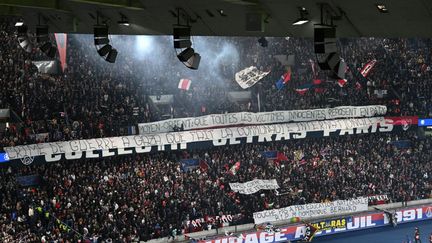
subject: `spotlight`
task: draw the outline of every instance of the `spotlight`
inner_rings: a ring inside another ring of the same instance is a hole
[[[99,48],[99,46],[104,45],[99,49],[97,50],[98,54],[102,57],[106,56],[105,60],[111,63],[115,63],[117,55],[118,55],[118,51],[112,47],[109,43],[110,41],[108,37],[108,27],[104,25],[98,25],[94,26],[94,43],[97,48]],[[122,21],[124,17],[122,14]],[[119,23],[120,25],[120,20]]]
[[[106,56],[106,61],[111,63],[115,63],[118,52],[116,49],[112,48],[109,52],[107,58]]]
[[[26,25],[22,25],[17,27],[18,34],[17,34],[19,45],[27,52],[31,52],[33,48],[33,44],[29,38],[28,33],[27,35],[28,28]]]
[[[36,39],[37,43],[41,44],[41,46],[39,48],[46,56],[50,58],[54,58],[56,54],[57,50],[58,49],[54,46],[52,44],[50,40],[49,35],[48,26],[46,25],[38,25],[36,28]]]
[[[182,62],[186,62],[195,54],[194,49],[189,47],[190,48],[187,48],[181,52],[181,53],[177,55],[178,59]]]
[[[388,13],[388,10],[384,4],[376,4],[376,6],[379,12],[384,13]]]
[[[218,9],[217,12],[221,15],[219,16],[226,17],[227,16],[224,11],[223,9]]]
[[[50,43],[52,42],[46,42],[46,43],[39,47],[39,48],[42,52],[46,54],[46,56],[51,57],[49,58],[54,58],[57,51],[56,47],[55,47]]]
[[[107,26],[99,25],[98,26],[94,26],[94,37],[97,38],[101,38],[106,37],[107,39],[108,35],[108,28]]]
[[[347,65],[343,59],[342,59],[337,51],[336,40],[336,31],[335,27],[331,26],[319,26],[315,26],[314,31],[314,49],[316,56],[318,65],[321,70],[328,70],[332,72],[329,75],[329,76],[336,79],[344,79]]]
[[[122,21],[124,20],[122,20],[118,21],[118,24],[121,25],[126,26],[130,26],[130,23],[126,20]]]
[[[196,70],[198,69],[201,58],[201,57],[198,53],[194,53],[191,58],[188,59],[187,62],[184,62],[185,66],[191,69]]]
[[[94,44],[97,45],[105,45],[109,43],[109,39],[107,38],[95,38],[94,40]]]
[[[322,26],[315,26],[314,31],[314,49],[316,54],[331,53],[335,52],[337,51],[336,42],[336,30],[334,27]]]
[[[108,34],[108,28],[105,26],[95,26],[94,29],[94,41],[95,45],[105,45],[109,43]]]
[[[127,18],[127,17],[122,14],[121,15],[121,20],[117,22],[119,25],[128,26],[130,26],[130,24]]]
[[[265,37],[262,37],[258,39],[258,43],[261,45],[259,46],[266,47],[268,46],[268,42]]]
[[[307,17],[308,13],[308,12],[305,7],[300,7],[299,10],[300,14],[300,18],[299,18],[295,21],[294,21],[292,25],[302,25],[310,21],[309,20]]]
[[[15,23],[15,27],[23,26],[24,24],[23,20],[20,20]]]
[[[302,25],[308,22],[309,22],[309,20],[305,18],[301,18],[297,19],[295,22],[294,21],[292,25]]]
[[[190,48],[192,44],[190,40],[190,36],[191,28],[188,26],[175,26],[173,30],[174,46],[174,48],[179,49],[186,48]]]
[[[177,53],[177,49],[183,49],[177,56],[180,61],[187,67],[194,70],[198,69],[199,64],[202,57],[197,53],[195,51],[192,47],[192,43],[190,39],[191,33],[191,26],[185,26],[177,24],[174,28],[173,31],[174,47]]]
[[[106,45],[105,45],[100,49],[97,51],[99,55],[103,57],[107,55],[112,49],[112,46],[108,44]]]
[[[22,37],[18,37],[18,41],[20,46],[27,52],[31,52],[33,48],[33,45],[28,38]]]

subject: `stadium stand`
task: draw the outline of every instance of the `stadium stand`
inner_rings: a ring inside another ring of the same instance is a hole
[[[168,237],[206,229],[223,227],[223,222],[216,220],[196,226],[189,222],[195,219],[231,215],[230,225],[253,222],[252,212],[291,205],[384,194],[393,202],[430,198],[432,189],[431,139],[411,131],[403,133],[374,134],[306,139],[291,141],[216,147],[202,150],[152,153],[44,164],[40,166],[0,166],[0,242],[52,242],[101,242],[128,242]],[[242,66],[255,66],[272,72],[251,90],[251,100],[240,103],[230,99],[228,92],[241,89],[231,80],[238,67],[229,65],[217,67],[222,72],[221,82],[215,82],[213,75],[198,77],[200,84],[186,92],[178,89],[178,61],[174,59],[162,66],[144,62],[139,63],[127,56],[119,56],[115,66],[105,63],[94,65],[101,60],[92,46],[92,36],[69,36],[68,67],[64,73],[57,75],[41,75],[31,61],[42,58],[37,52],[26,53],[18,46],[12,21],[1,18],[0,43],[0,105],[13,111],[16,117],[0,135],[0,147],[55,141],[115,136],[129,134],[128,129],[136,124],[169,118],[188,117],[210,114],[245,111],[264,111],[306,109],[351,105],[384,104],[388,109],[387,115],[400,116],[430,116],[432,112],[431,86],[427,84],[431,77],[430,66],[430,40],[416,39],[390,39],[376,38],[342,39],[338,44],[342,54],[352,70],[347,73],[347,85],[342,87],[319,71],[314,72],[310,63],[314,59],[312,39],[275,38],[264,51],[253,38],[220,38],[211,40],[217,46],[227,42],[237,47]],[[233,193],[229,188],[229,181],[245,182],[255,178],[277,180],[282,190],[277,194],[267,191],[251,196]],[[286,70],[272,56],[280,54],[288,49],[297,59],[292,68],[292,79],[283,90],[278,91],[274,84]],[[355,75],[371,59],[377,59],[377,64],[369,75],[370,81],[356,86]],[[174,95],[173,103],[165,108],[157,107],[149,96]],[[323,81],[304,95],[297,94],[295,88],[314,79]],[[266,151],[278,151],[288,157],[283,161],[268,160],[261,154]],[[198,167],[186,172],[179,162],[183,159],[196,159],[200,161]],[[34,185],[22,185],[17,178],[27,176],[37,178]],[[392,141],[409,141],[410,146],[399,149]],[[235,174],[230,169],[238,161],[241,165]],[[382,97],[375,90],[387,90],[389,94]],[[171,43],[170,37],[159,37],[161,42]],[[164,50],[163,55],[170,56],[172,51]],[[127,42],[131,37],[124,36],[121,40]],[[140,79],[133,71],[140,70]]]

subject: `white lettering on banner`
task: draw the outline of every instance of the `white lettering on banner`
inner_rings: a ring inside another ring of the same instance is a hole
[[[95,158],[100,157],[100,151],[105,151],[102,155],[113,155],[107,150],[129,149],[134,148],[137,153],[143,153],[150,152],[153,147],[157,147],[161,151],[165,149],[164,146],[171,146],[171,149],[186,148],[188,143],[201,142],[207,141],[212,142],[214,146],[219,146],[239,142],[241,138],[247,138],[246,142],[251,143],[256,136],[258,142],[275,141],[276,138],[285,140],[303,138],[310,132],[323,132],[327,136],[334,131],[351,129],[355,131],[360,128],[368,127],[373,132],[392,131],[394,121],[383,117],[374,117],[372,118],[346,119],[279,124],[211,129],[202,131],[185,131],[181,132],[140,135],[118,137],[100,138],[35,144],[10,147],[5,148],[10,160],[19,159],[26,157],[44,156],[51,161],[60,160],[60,157],[52,156],[58,154],[85,152],[87,158]],[[283,134],[283,136],[276,136],[279,134]]]
[[[364,211],[368,209],[368,197],[360,197],[355,199],[345,200],[337,200],[332,202],[324,203],[313,203],[302,205],[295,205],[283,208],[263,211],[254,213],[253,216],[255,224],[261,224],[266,222],[270,222],[284,220],[288,220],[294,217],[299,217],[302,219],[306,219],[314,217],[326,216],[330,216],[335,214],[344,213],[352,213]]]
[[[261,71],[256,67],[254,66],[250,66],[240,71],[235,74],[235,78],[236,82],[240,85],[241,88],[246,89],[253,86],[255,84],[270,73],[270,71],[267,72]]]
[[[227,241],[230,243],[245,243],[249,241],[252,242],[256,239],[258,243],[282,243],[288,241],[301,241],[304,237],[306,233],[306,226],[303,224],[298,224],[296,225],[291,225],[283,227],[280,227],[280,232],[273,234],[269,234],[265,232],[251,232],[242,234],[243,237],[216,238],[211,240],[203,240],[197,242],[199,243],[226,243]],[[342,227],[333,227],[323,230],[318,230],[314,236],[317,237],[334,234],[359,230],[385,226],[391,224],[387,214],[382,212],[377,212],[375,213],[367,213],[360,215],[351,216],[340,218],[332,219],[332,221],[340,221],[344,220],[347,224],[341,224]],[[431,204],[425,206],[396,210],[396,216],[398,223],[405,223],[414,222],[422,220],[429,220],[432,216],[426,212],[432,208]],[[327,221],[325,218],[317,222],[311,222],[313,225],[322,222]]]
[[[388,202],[389,200],[388,195],[370,195],[372,196],[368,196],[369,203],[373,203],[375,201],[379,201]]]
[[[228,223],[233,221],[233,216],[229,214],[230,215],[214,216],[207,216],[204,218],[200,218],[192,220],[187,220],[185,226],[185,227],[189,227],[190,223],[191,224],[195,227],[200,227],[202,226],[201,223],[213,223],[218,221],[218,220],[222,223]],[[238,217],[238,215],[233,215],[236,217]]]
[[[184,130],[201,129],[205,129],[214,127],[248,125],[255,125],[281,123],[310,121],[325,120],[329,120],[341,118],[350,118],[371,117],[385,115],[387,111],[386,106],[378,105],[372,105],[368,106],[341,106],[332,108],[303,110],[296,110],[265,112],[257,113],[246,112],[219,114],[214,114],[197,117],[171,119],[149,123],[142,123],[138,124],[139,130],[139,134],[157,133],[164,132],[171,132],[175,126],[179,127],[183,125]]]
[[[231,190],[232,190],[241,194],[252,194],[257,192],[261,190],[274,190],[279,189],[279,186],[276,180],[277,179],[268,180],[254,179],[254,180],[243,183],[229,183]]]

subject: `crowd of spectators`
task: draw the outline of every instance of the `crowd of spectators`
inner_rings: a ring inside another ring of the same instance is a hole
[[[187,221],[208,216],[239,215],[233,223],[251,223],[253,212],[292,205],[328,201],[373,195],[387,195],[393,202],[430,198],[432,189],[431,180],[432,172],[431,159],[432,139],[420,138],[413,133],[398,134],[378,134],[306,139],[272,143],[229,146],[193,151],[166,152],[74,161],[21,167],[5,167],[0,170],[0,224],[3,240],[24,237],[35,237],[39,239],[68,239],[75,242],[79,239],[109,239],[129,242],[134,239],[146,240],[167,236],[174,237],[179,234],[199,230]],[[267,189],[251,195],[235,193],[230,189],[229,182],[245,182],[255,179],[276,179],[281,188],[277,191]],[[16,176],[39,175],[42,179],[39,186],[23,187],[17,184]],[[185,172],[178,161],[185,158],[196,158],[207,164]],[[266,159],[261,153],[275,149],[288,157],[287,161],[277,161]],[[399,149],[392,141],[409,140],[411,146]],[[240,169],[234,174],[230,169],[236,162],[240,162]],[[200,229],[220,227],[216,221],[210,227],[203,222]],[[68,226],[69,232],[61,228],[57,220]]]
[[[31,53],[26,53],[18,44],[12,19],[2,19],[0,34],[0,63],[2,91],[0,95],[0,108],[10,108],[15,117],[8,127],[0,132],[0,147],[39,142],[122,135],[131,133],[135,129],[129,129],[138,123],[154,121],[174,117],[187,117],[215,113],[246,111],[263,111],[305,109],[343,105],[386,104],[390,115],[431,115],[431,91],[427,83],[430,78],[430,39],[393,39],[373,38],[341,39],[338,44],[341,55],[352,68],[347,74],[348,84],[342,88],[338,86],[336,80],[329,78],[316,67],[317,72],[313,73],[310,61],[315,59],[312,39],[290,38],[269,38],[268,47],[260,47],[255,38],[222,38],[201,37],[208,47],[224,53],[227,57],[203,57],[200,69],[192,72],[180,64],[172,49],[171,37],[154,37],[159,44],[152,55],[137,58],[135,47],[136,40],[131,36],[118,36],[113,39],[121,53],[113,65],[99,57],[93,45],[93,35],[68,35],[67,66],[64,72],[57,75],[45,75],[38,73],[32,62],[44,57],[36,47]],[[235,72],[252,65],[262,70],[271,70],[270,74],[250,89],[252,95],[249,100],[238,102],[229,96],[230,91],[241,90],[234,80]],[[292,79],[283,90],[278,91],[274,84],[286,70],[273,56],[281,54],[295,54],[295,64],[291,66]],[[377,59],[377,63],[368,76],[369,81],[359,89],[355,72],[372,59]],[[314,78],[324,80],[318,89],[312,89],[303,96],[295,92],[295,88],[303,84],[311,83]],[[155,104],[150,96],[173,95],[173,102],[164,106]],[[178,90],[177,85],[180,78],[191,78],[193,83],[189,91]],[[374,90],[387,90],[387,97],[379,98],[374,94]],[[236,52],[236,59],[229,56],[231,52]],[[213,63],[208,60],[229,59]],[[227,46],[233,49],[223,52]]]
[[[146,240],[220,226],[220,221],[195,227],[187,221],[208,216],[236,215],[235,224],[252,222],[252,212],[298,204],[328,201],[371,195],[387,195],[393,201],[404,201],[431,197],[431,138],[418,138],[414,133],[399,134],[378,134],[299,140],[295,141],[228,146],[185,152],[142,154],[20,167],[0,166],[0,242],[67,240],[72,241],[100,239],[129,242],[135,239]],[[120,53],[115,64],[107,63],[99,57],[93,45],[93,35],[68,35],[67,66],[63,73],[51,75],[40,74],[31,62],[44,58],[36,48],[29,54],[19,47],[13,21],[3,18],[0,22],[0,108],[10,108],[12,115],[5,129],[0,131],[0,147],[43,142],[125,135],[138,123],[155,121],[172,117],[188,117],[215,113],[304,109],[345,105],[385,104],[389,115],[409,115],[430,116],[432,109],[431,85],[426,84],[430,78],[430,39],[392,39],[374,38],[344,39],[337,42],[341,55],[351,67],[347,74],[347,86],[341,87],[321,71],[313,72],[310,60],[314,60],[313,39],[285,38],[269,38],[268,48],[260,47],[255,38],[207,38],[206,43],[215,48],[235,48],[237,56],[208,67],[205,56],[198,71],[187,70],[176,58],[171,47],[171,37],[156,37],[159,44],[167,48],[155,48],[159,61],[154,58],[138,58],[132,55],[134,39],[129,36],[112,37]],[[231,98],[228,92],[241,90],[234,80],[234,73],[247,66],[255,66],[271,73],[248,91],[252,94],[249,100],[239,102]],[[262,191],[253,195],[244,195],[231,192],[229,182],[244,182],[254,179],[276,179],[281,187],[279,191]],[[291,66],[292,78],[283,90],[276,90],[275,83],[286,70],[273,56],[281,54],[295,54],[295,64]],[[368,76],[368,81],[358,86],[355,73],[373,58],[378,62]],[[205,165],[188,172],[182,170],[179,161],[186,158],[197,158]],[[38,175],[42,179],[38,186],[24,187],[18,184],[17,176]],[[303,95],[296,93],[295,88],[304,84],[311,83],[313,79],[322,79],[322,84]],[[277,150],[288,157],[287,161],[268,160],[261,155],[263,151]],[[191,90],[185,91],[176,88],[180,78],[191,78],[193,83]],[[163,106],[157,104],[153,98],[173,94],[173,101]],[[392,144],[393,140],[410,140],[410,148],[401,149]],[[240,169],[234,174],[230,170],[236,162],[240,162]],[[388,90],[384,97],[375,94],[375,90]]]

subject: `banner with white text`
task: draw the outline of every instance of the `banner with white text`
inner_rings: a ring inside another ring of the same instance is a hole
[[[171,119],[148,123],[142,123],[138,124],[139,134],[157,133],[164,132],[170,132],[174,130],[174,127],[179,127],[183,125],[184,130],[192,130],[231,126],[250,125],[272,124],[277,123],[299,122],[306,121],[329,120],[341,118],[355,118],[381,116],[386,114],[387,110],[386,106],[378,105],[371,105],[369,106],[342,106],[331,108],[304,110],[294,110],[278,111],[254,113],[250,112],[244,112],[220,114],[214,114],[196,117],[181,118]]]
[[[243,183],[229,183],[231,190],[232,190],[241,194],[247,194],[247,195],[255,193],[261,190],[274,190],[279,189],[279,186],[276,180],[277,179],[268,180],[254,179],[254,180]]]
[[[39,161],[41,156],[45,162],[59,161],[63,159],[70,160],[85,158],[97,158],[138,153],[146,153],[159,151],[192,149],[197,148],[241,144],[271,142],[314,137],[323,137],[398,131],[405,131],[418,125],[418,117],[374,117],[372,118],[350,119],[330,120],[254,126],[232,127],[202,130],[127,136],[100,138],[42,143],[4,148],[11,162],[18,159],[25,165],[32,164],[34,160]]]
[[[258,68],[254,66],[250,66],[240,71],[235,74],[235,79],[242,89],[246,89],[251,87],[257,83],[259,81],[270,73],[270,71],[262,71],[258,69]]]
[[[266,222],[270,222],[284,220],[288,220],[294,217],[299,217],[303,220],[314,217],[325,217],[330,216],[335,214],[350,213],[355,213],[369,210],[368,209],[368,197],[360,197],[355,199],[345,200],[337,200],[332,202],[324,203],[313,203],[302,205],[295,205],[283,208],[277,209],[267,210],[253,213],[253,216],[255,224],[261,224]]]
[[[387,226],[391,225],[390,220],[386,214],[382,212],[369,213],[371,212],[348,217],[340,217],[323,220],[312,221],[312,224],[319,229],[314,236],[317,237],[350,232]],[[280,226],[280,232],[275,232],[274,234],[270,234],[264,231],[247,232],[240,234],[240,236],[218,236],[205,240],[198,241],[198,243],[221,243],[225,242],[248,243],[283,243],[293,241],[302,241],[307,233],[305,224],[297,224],[297,225]],[[423,206],[413,207],[396,210],[396,219],[398,224],[417,222],[432,219],[432,205],[427,205]]]

